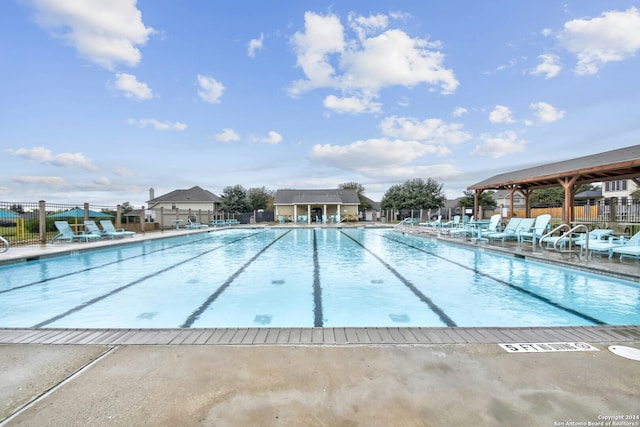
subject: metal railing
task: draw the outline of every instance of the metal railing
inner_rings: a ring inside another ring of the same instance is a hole
[[[1,235],[0,238],[0,242],[5,246],[2,248],[0,248],[0,253],[3,253],[8,251],[9,247],[10,246],[8,241],[4,238]]]
[[[542,249],[546,249],[543,244],[545,239],[549,239],[554,233],[563,229],[568,229],[563,234],[553,241],[553,250],[560,253],[566,253],[575,254],[575,252],[572,248],[573,241],[573,237],[578,229],[584,229],[585,233],[585,243],[584,245],[586,261],[588,262],[589,256],[589,250],[588,246],[589,238],[589,228],[583,224],[578,224],[572,228],[567,224],[561,224],[542,236],[539,241],[539,244]],[[563,248],[565,244],[568,244],[568,249]]]

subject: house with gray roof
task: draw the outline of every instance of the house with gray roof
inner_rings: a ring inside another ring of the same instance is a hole
[[[178,189],[157,197],[155,197],[153,187],[149,192],[149,199],[147,202],[148,210],[155,212],[155,216],[163,227],[170,226],[172,221],[185,221],[189,218],[194,219],[198,222],[208,223],[212,219],[220,212],[222,204],[222,199],[213,193],[198,186],[187,189]]]
[[[281,223],[286,222],[298,222],[310,224],[314,222],[331,223],[338,223],[342,221],[357,221],[360,202],[356,189],[285,189],[276,191],[274,198],[275,215]]]

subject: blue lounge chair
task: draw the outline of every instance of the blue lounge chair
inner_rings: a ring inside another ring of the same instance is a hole
[[[67,241],[71,242],[82,241],[86,242],[99,240],[101,236],[81,232],[77,234],[72,230],[68,222],[64,221],[55,221],[55,225],[59,233],[51,240],[51,244],[57,241]]]
[[[513,217],[509,221],[505,227],[501,232],[488,232],[483,236],[491,240],[501,240],[503,244],[507,239],[517,239],[519,227],[521,223],[522,219],[521,218]],[[530,224],[528,228],[530,228]],[[530,223],[533,224],[533,222]]]
[[[199,229],[208,228],[209,226],[205,224],[202,224],[191,220],[193,219],[189,218],[187,221],[187,223],[185,226],[186,229]]]
[[[619,241],[621,244],[611,249],[609,256],[610,258],[616,254],[620,254],[620,261],[625,257],[640,259],[640,231],[633,236],[629,239],[624,239],[622,236]]]
[[[618,239],[613,237],[613,230],[601,229],[591,230],[588,234],[589,242],[589,250],[599,252],[607,252],[607,254],[611,244],[618,244]],[[581,235],[578,239],[574,241],[575,245],[580,247],[580,255],[581,257],[585,249],[586,241],[585,235]]]
[[[533,248],[535,249],[537,240],[539,240],[545,233],[548,227],[551,218],[551,214],[543,214],[537,216],[534,223],[533,228],[529,231],[523,231],[519,233],[519,242],[532,242]]]
[[[88,221],[84,221],[85,232],[88,232],[88,234],[99,236],[101,238],[113,238],[115,237],[101,230],[93,220],[86,220]]]
[[[607,254],[611,259],[615,253],[620,254],[622,260],[625,256],[630,257],[640,256],[640,232],[639,232],[627,240],[625,237],[615,237],[611,236],[607,239],[597,240],[593,242],[589,240],[588,247],[590,256],[594,253]]]
[[[104,232],[114,237],[132,237],[137,233],[130,231],[125,231],[124,229],[116,230],[113,224],[110,220],[101,220],[100,223]]]

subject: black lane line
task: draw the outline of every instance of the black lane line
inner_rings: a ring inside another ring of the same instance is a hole
[[[3,290],[0,290],[0,294],[1,294],[17,290],[44,283],[58,279],[82,273],[96,269],[105,267],[122,262],[137,258],[146,256],[154,253],[172,249],[189,244],[196,243],[208,239],[199,239],[197,240],[192,240],[179,244],[168,247],[160,248],[156,250],[125,258],[103,264],[93,266],[79,270],[44,279]],[[113,247],[108,249],[114,249]],[[236,242],[234,241],[229,243]]]
[[[143,277],[113,290],[107,293],[94,298],[49,319],[32,326],[32,328],[40,328],[85,308],[126,289],[165,272],[179,266],[185,262],[189,262],[200,257],[217,250],[225,247],[230,244],[237,242],[249,237],[254,236],[260,233],[255,233],[226,243],[174,264],[163,269]]]
[[[314,278],[313,282],[314,308],[314,327],[323,327],[323,319],[322,296],[322,291],[320,279],[320,273],[318,252],[317,243],[316,231],[314,228],[313,233],[313,252],[314,272],[313,274]]]
[[[373,256],[389,270],[423,302],[427,304],[432,311],[437,314],[440,319],[446,326],[451,327],[457,326],[455,322],[445,314],[443,310],[438,307],[433,301],[419,290],[413,284],[390,265],[366,247],[360,242],[342,231],[341,233],[356,243]]]
[[[291,232],[291,230],[289,230],[276,238],[267,245],[250,259],[233,274],[212,294],[205,300],[201,306],[192,313],[180,327],[183,328],[190,328],[191,326],[200,316],[217,298],[221,293],[225,291],[236,278],[253,262],[269,248],[287,234]]]
[[[449,259],[432,252],[405,242],[394,239],[388,236],[381,236],[390,240],[404,245],[416,250],[426,253],[435,257],[471,271],[478,275],[488,278],[508,287],[547,304],[598,325],[607,325],[607,323],[591,316],[580,312],[571,308],[567,307],[539,294],[508,282],[476,269]]]

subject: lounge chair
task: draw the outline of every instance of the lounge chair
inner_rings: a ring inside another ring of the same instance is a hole
[[[115,236],[109,234],[101,230],[93,220],[86,220],[88,221],[84,221],[85,232],[88,232],[88,234],[99,236],[101,238],[114,238]]]
[[[519,227],[521,223],[522,219],[521,218],[513,217],[509,221],[505,227],[501,232],[490,232],[485,234],[484,237],[490,240],[501,240],[503,244],[507,239],[517,239]]]
[[[137,233],[130,231],[125,231],[124,229],[116,230],[113,224],[110,220],[101,220],[100,223],[104,232],[114,237],[125,237],[127,236],[132,237]]]
[[[72,230],[68,222],[64,221],[55,221],[55,225],[59,233],[51,240],[51,244],[57,241],[70,241],[68,242],[82,241],[86,242],[99,240],[101,236],[85,233],[82,231],[77,234]]]
[[[455,215],[452,220],[446,222],[441,225],[440,228],[439,232],[442,234],[446,234],[452,229],[457,228],[460,226],[461,216],[459,215]]]
[[[596,229],[588,232],[589,237],[589,248],[591,252],[595,246],[595,251],[598,252],[603,251],[608,253],[609,246],[605,245],[617,244],[618,239],[613,237],[613,230],[601,229]],[[581,235],[578,239],[574,241],[575,245],[580,247],[580,255],[581,257],[585,249],[586,241],[585,235]]]
[[[618,241],[620,245],[615,247],[610,250],[609,255],[610,259],[614,254],[620,254],[620,261],[625,257],[640,259],[640,231],[633,236],[629,239],[625,239],[624,237],[619,238]]]
[[[193,221],[189,218],[187,221],[187,223],[185,226],[186,229],[201,229],[210,227],[206,224],[203,224]]]
[[[420,226],[435,227],[440,226],[442,223],[442,216],[440,215],[438,215],[436,219],[432,221],[419,223]]]
[[[529,231],[523,231],[519,233],[519,242],[532,242],[533,247],[535,248],[537,240],[541,238],[545,233],[548,227],[551,218],[551,214],[543,214],[537,216],[534,223],[533,228]]]
[[[454,237],[456,237],[460,235],[464,237],[464,236],[471,235],[474,229],[470,224],[474,221],[474,216],[468,217],[464,216],[462,224],[457,227],[449,229],[448,234]]]
[[[621,254],[621,260],[625,256],[633,257],[637,256],[636,253],[640,253],[637,249],[640,249],[640,231],[630,238],[608,236],[608,238],[594,241],[589,240],[588,248],[590,257],[594,253],[608,255],[611,259],[615,253]]]
[[[487,235],[492,233],[499,232],[500,226],[501,216],[502,215],[498,213],[491,216],[488,225],[484,224],[482,225],[486,225],[486,228],[479,224],[476,224],[476,238],[481,239],[486,239]]]

